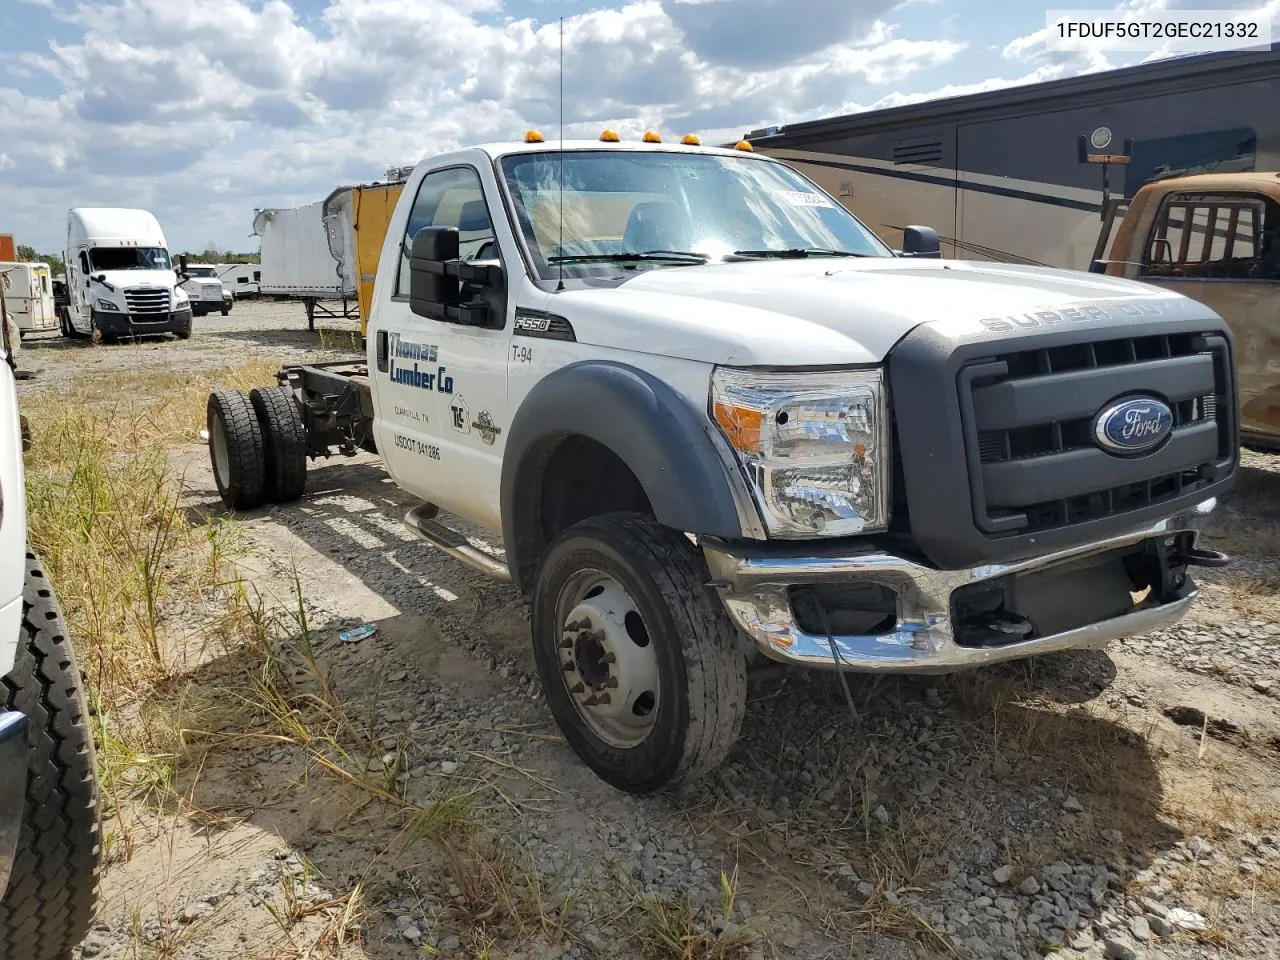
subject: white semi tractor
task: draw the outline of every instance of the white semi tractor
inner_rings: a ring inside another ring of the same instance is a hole
[[[146,210],[119,208],[76,208],[69,211],[66,259],[68,303],[62,319],[63,333],[69,336],[88,336],[107,341],[130,336],[172,333],[182,340],[190,337],[192,326],[192,304],[173,265],[162,228],[155,216]]]

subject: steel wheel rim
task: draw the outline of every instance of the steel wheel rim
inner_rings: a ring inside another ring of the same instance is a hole
[[[225,427],[220,416],[214,416],[210,436],[214,470],[220,486],[224,489],[229,488],[231,481],[230,476],[229,451]]]
[[[596,737],[613,747],[624,749],[636,747],[647,739],[656,723],[660,698],[660,682],[656,646],[634,599],[615,578],[599,570],[586,569],[572,575],[561,589],[556,607],[556,659],[562,682],[578,716]]]

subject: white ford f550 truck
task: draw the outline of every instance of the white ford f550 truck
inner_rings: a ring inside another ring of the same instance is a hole
[[[210,451],[222,499],[237,510],[301,497],[307,457],[376,448],[394,482],[421,500],[405,522],[429,542],[482,571],[511,580],[531,598],[534,652],[549,707],[569,743],[600,777],[624,790],[643,793],[712,769],[731,749],[744,714],[747,663],[756,655],[809,667],[898,672],[946,671],[1105,642],[1169,625],[1185,614],[1196,592],[1188,568],[1227,561],[1196,546],[1196,525],[1233,481],[1239,459],[1231,335],[1215,312],[1189,299],[1137,283],[1075,272],[940,260],[934,231],[909,227],[902,252],[892,250],[820,188],[784,164],[741,149],[704,148],[688,141],[621,143],[608,131],[600,142],[546,143],[539,138],[463,150],[420,163],[404,187],[380,257],[364,358],[344,364],[284,367],[274,387],[209,397]],[[501,560],[450,529],[445,514],[462,517],[502,537]]]

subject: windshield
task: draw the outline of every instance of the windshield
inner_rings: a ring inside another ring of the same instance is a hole
[[[168,253],[163,247],[104,247],[92,249],[90,255],[93,271],[136,270],[157,270],[172,269]]]
[[[187,271],[189,276],[203,278],[216,278],[217,275],[213,267],[208,267],[190,266]]]
[[[586,264],[581,259],[653,252],[685,252],[715,261],[741,252],[752,255],[806,251],[829,255],[892,256],[891,251],[849,212],[792,169],[760,158],[677,152],[592,150],[564,153],[563,244],[561,238],[560,154],[553,153],[516,154],[504,158],[500,163],[539,276],[555,276],[562,265],[566,276],[600,275],[630,268],[701,262],[694,258]]]

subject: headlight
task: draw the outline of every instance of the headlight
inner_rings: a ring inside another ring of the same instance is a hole
[[[883,377],[880,370],[801,373],[775,373],[718,367],[712,377],[711,415],[738,454],[772,536],[787,538],[852,535],[885,529],[888,522],[889,448],[887,415]]]
[[[113,302],[105,299],[98,299],[97,302],[99,310],[105,311],[120,312],[120,307]]]
[[[185,304],[189,301],[189,297],[187,293],[180,288],[175,288],[174,295],[174,303],[175,307]]]

